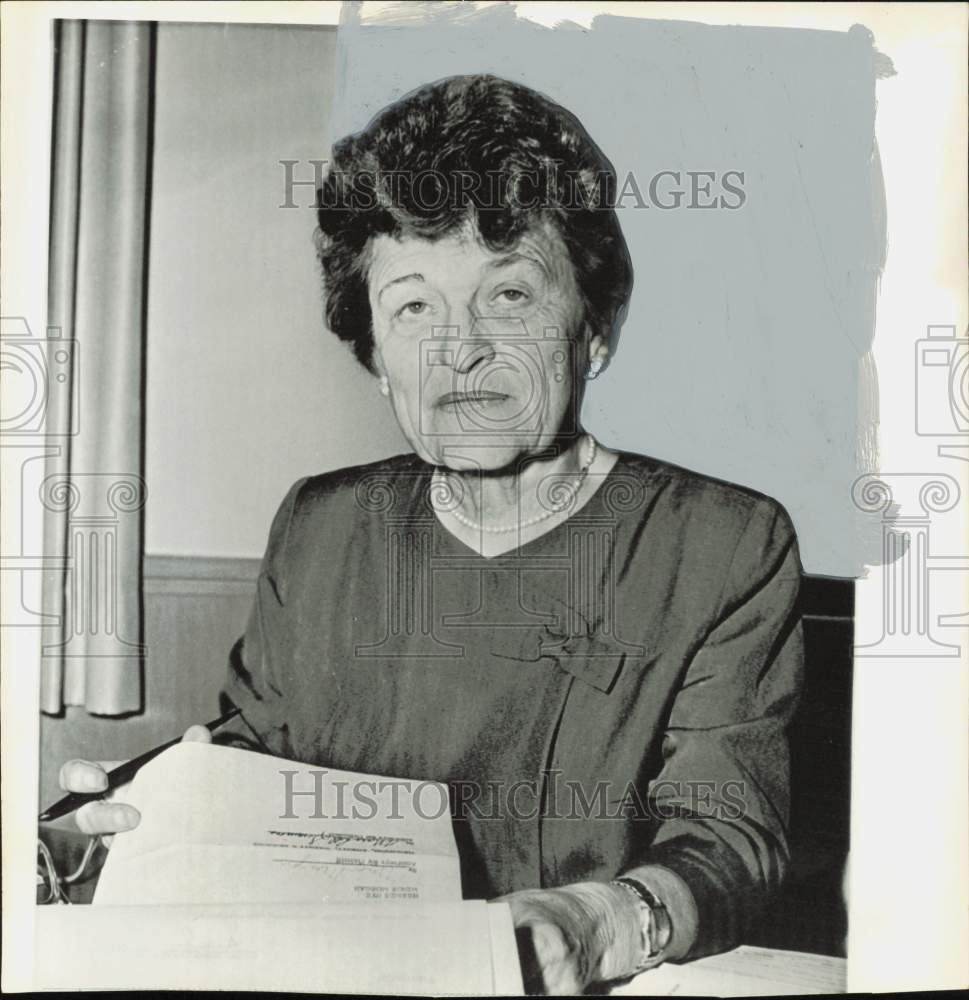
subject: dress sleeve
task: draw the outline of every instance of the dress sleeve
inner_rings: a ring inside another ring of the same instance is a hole
[[[664,958],[695,958],[739,945],[749,921],[781,881],[788,860],[789,766],[787,726],[798,701],[802,680],[803,652],[800,622],[795,610],[801,576],[796,537],[787,513],[773,501],[763,500],[754,511],[736,547],[722,593],[719,614],[689,666],[674,701],[663,744],[664,766],[650,788],[651,814],[662,819],[642,864],[626,873],[642,880],[668,906],[674,930]]]
[[[287,694],[283,680],[292,635],[285,623],[286,551],[293,514],[304,479],[297,482],[289,491],[274,518],[257,583],[257,590],[245,632],[230,651],[227,679],[220,696],[223,710],[233,706],[241,709],[244,725],[235,727],[239,742],[282,756],[292,756],[286,712]]]

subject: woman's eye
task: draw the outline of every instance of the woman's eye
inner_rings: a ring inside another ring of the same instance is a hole
[[[407,303],[399,309],[397,315],[404,317],[421,315],[428,307],[427,303],[420,300],[415,300]]]
[[[528,296],[523,290],[514,288],[506,288],[501,290],[497,293],[496,298],[505,302],[517,304],[527,300]]]

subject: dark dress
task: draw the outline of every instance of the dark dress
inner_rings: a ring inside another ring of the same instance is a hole
[[[345,770],[450,783],[465,897],[490,897],[514,890],[609,878],[635,867],[658,878],[680,925],[676,954],[700,955],[737,944],[746,920],[781,877],[787,857],[788,762],[785,729],[800,690],[801,632],[793,613],[801,575],[795,536],[787,513],[770,498],[648,458],[623,453],[584,508],[542,536],[494,559],[482,557],[441,526],[430,504],[431,468],[413,455],[301,480],[290,490],[273,523],[250,624],[231,656],[227,694],[268,750],[284,756]]]

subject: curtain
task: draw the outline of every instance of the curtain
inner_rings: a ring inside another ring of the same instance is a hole
[[[146,272],[150,195],[154,26],[145,23],[62,21],[55,25],[55,47],[48,316],[51,378],[69,382],[68,391],[52,393],[47,417],[48,457],[41,493],[45,519],[45,554],[55,567],[44,575],[44,613],[48,615],[42,659],[41,708],[59,714],[65,706],[82,706],[90,713],[113,716],[139,712],[143,706],[143,667],[141,577],[143,526],[143,408]]]

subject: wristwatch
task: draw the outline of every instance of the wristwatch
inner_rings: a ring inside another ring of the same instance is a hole
[[[635,972],[636,974],[661,963],[664,949],[669,945],[672,934],[672,925],[667,909],[653,893],[640,880],[627,876],[623,876],[613,880],[613,884],[620,886],[626,891],[634,895],[639,905],[643,940],[643,951],[641,960]]]

